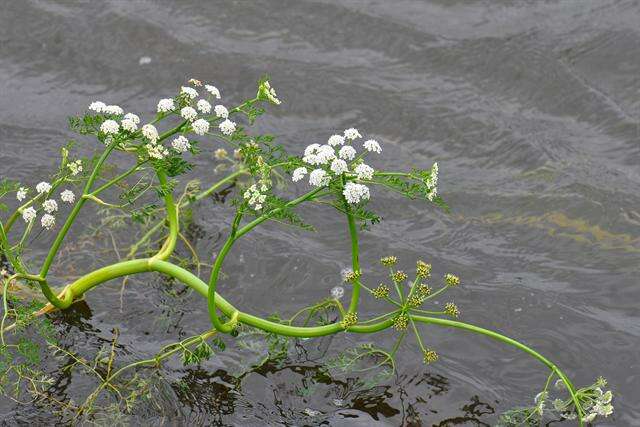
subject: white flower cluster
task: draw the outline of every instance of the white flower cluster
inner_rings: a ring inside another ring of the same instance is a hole
[[[262,193],[265,192],[269,189],[266,185],[262,185],[260,189],[258,189],[257,185],[253,184],[245,191],[243,196],[248,202],[251,207],[256,210],[261,210],[265,201],[266,201],[267,195]]]
[[[157,112],[159,113],[163,113],[173,111],[175,108],[174,100],[170,98],[166,98],[160,100],[157,105]]]
[[[122,108],[117,105],[107,105],[100,101],[94,101],[89,105],[89,109],[98,113],[101,113],[113,115],[120,115],[124,112]]]
[[[430,176],[426,183],[430,188],[431,190],[427,197],[429,201],[433,201],[436,196],[438,191],[437,187],[438,183],[438,165],[435,161],[431,169]]]
[[[344,175],[348,179],[364,181],[371,180],[375,172],[372,167],[362,162],[362,158],[369,152],[381,153],[382,149],[379,143],[372,139],[364,142],[363,147],[365,152],[356,159],[357,151],[351,144],[355,140],[362,137],[358,130],[354,128],[345,130],[343,135],[333,135],[328,139],[327,144],[311,144],[305,148],[302,161],[317,168],[309,172],[309,184],[313,186],[325,186],[331,181],[332,177]],[[343,194],[348,203],[355,204],[370,198],[369,188],[363,184],[350,181],[344,186]],[[302,166],[294,170],[292,176],[292,181],[297,182],[301,180],[307,175],[308,171],[306,167]]]
[[[191,147],[189,140],[185,137],[181,135],[180,135],[172,141],[172,146],[175,151],[179,153],[183,153],[189,150]]]
[[[41,218],[41,226],[48,230],[52,229],[55,225],[55,217],[52,215],[59,210],[58,202],[54,199],[46,199],[42,204],[42,209],[45,213]],[[29,206],[21,211],[23,220],[27,223],[31,223],[37,216],[37,211],[33,206]],[[52,184],[43,181],[36,185],[36,191],[40,194],[48,194],[52,189]],[[69,189],[63,191],[60,195],[62,201],[68,203],[74,203],[75,199],[75,194]],[[16,198],[20,201],[24,200],[28,191],[26,187],[21,187],[18,191]]]
[[[72,176],[76,176],[82,172],[83,172],[83,168],[82,161],[78,159],[74,161],[67,164],[67,166],[71,172]]]
[[[26,198],[28,190],[28,189],[24,187],[20,187],[17,192],[16,195],[16,199],[21,202],[22,201]]]
[[[581,421],[587,423],[591,422],[598,416],[607,417],[613,413],[614,409],[612,403],[613,393],[609,390],[605,392],[600,388],[606,386],[606,380],[600,376],[595,384],[584,391],[587,400],[583,403],[583,408],[586,412]],[[573,420],[577,418],[576,413],[570,409],[572,405],[572,401],[564,401],[561,399],[555,399],[552,403],[556,411],[560,412],[565,419]],[[555,384],[555,387],[559,389],[567,388],[560,378]]]
[[[126,115],[125,113],[123,120],[121,121],[121,125],[124,130],[131,132],[135,132],[137,129],[140,122],[140,117],[135,114],[131,113],[127,113]]]

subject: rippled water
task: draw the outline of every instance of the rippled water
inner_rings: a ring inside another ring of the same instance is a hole
[[[216,81],[229,105],[252,95],[255,81],[266,72],[286,103],[270,110],[257,124],[258,131],[271,132],[292,152],[352,125],[384,143],[385,154],[375,166],[390,168],[425,167],[438,160],[441,171],[441,192],[453,210],[448,215],[422,203],[408,203],[376,188],[373,205],[386,219],[363,237],[363,264],[371,266],[379,256],[395,253],[408,264],[419,256],[433,262],[437,272],[458,271],[465,285],[453,295],[463,311],[463,319],[523,340],[554,360],[580,385],[605,375],[615,392],[616,414],[601,425],[640,426],[640,282],[639,140],[640,94],[640,5],[636,1],[430,2],[414,1],[292,2],[60,2],[27,0],[0,4],[0,174],[34,184],[51,164],[60,143],[70,137],[65,120],[96,98],[119,104],[128,110],[151,113],[159,97],[170,96],[189,76]],[[326,348],[340,348],[369,338],[352,336],[303,343],[305,350],[285,366],[266,366],[237,384],[233,376],[238,350],[233,347],[202,367],[185,369],[175,360],[162,371],[157,404],[144,407],[127,422],[149,424],[308,425],[492,425],[499,412],[529,401],[546,380],[546,371],[529,357],[484,338],[430,327],[428,341],[442,356],[437,364],[424,368],[414,344],[402,345],[397,377],[372,390],[353,390],[349,382],[311,382]],[[250,312],[291,314],[304,303],[326,296],[349,256],[344,224],[320,212],[306,212],[320,233],[305,234],[271,225],[256,231],[234,249],[221,290],[238,306]],[[100,287],[68,313],[53,316],[66,344],[90,358],[112,338],[112,328],[120,328],[119,364],[150,355],[177,337],[200,332],[208,327],[205,303],[194,295],[166,296],[170,285],[150,276],[127,287],[124,310],[120,312],[118,284]],[[197,248],[204,254],[217,250],[228,223],[229,208],[208,202],[198,210],[196,221],[204,229]],[[20,406],[4,399],[0,406],[4,424],[49,424],[60,419],[39,405]],[[94,385],[87,376],[61,375],[54,387],[58,397],[80,399]],[[375,338],[386,347],[393,343],[392,333]],[[200,177],[212,178],[202,158]],[[86,259],[87,264],[103,265],[104,259]],[[335,398],[345,399],[342,408],[332,404]],[[322,412],[310,418],[304,408]],[[58,277],[79,272],[56,271]]]

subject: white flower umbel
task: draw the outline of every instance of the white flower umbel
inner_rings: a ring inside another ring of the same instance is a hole
[[[338,175],[342,174],[348,171],[348,166],[346,162],[344,160],[340,159],[334,159],[331,164],[330,168],[332,172]]]
[[[131,132],[135,132],[137,129],[137,123],[133,120],[129,118],[125,118],[121,121],[121,125],[124,130]]]
[[[82,161],[78,159],[74,161],[67,164],[67,166],[71,172],[72,176],[76,176],[80,173],[83,172],[83,168]]]
[[[193,108],[188,106],[181,108],[180,114],[185,120],[192,121],[197,117],[197,111]]]
[[[310,144],[312,145],[307,146],[305,150],[303,160],[307,163],[312,165],[316,165],[327,164],[335,158],[335,150],[329,145]]]
[[[332,135],[328,140],[328,144],[331,146],[343,145],[345,142],[345,138],[341,135],[339,135],[335,134],[337,135]]]
[[[437,197],[438,191],[437,184],[438,186],[438,175],[439,171],[437,162],[435,162],[432,167],[429,179],[426,181],[426,185],[430,187],[431,192],[427,195],[428,201],[433,201]]]
[[[362,180],[369,180],[373,178],[374,170],[374,169],[367,165],[363,163],[361,163],[355,167],[354,171],[359,179]]]
[[[48,193],[52,188],[51,184],[47,183],[49,182],[41,182],[36,185],[36,191],[40,194]]]
[[[162,159],[169,154],[168,150],[163,146],[158,144],[152,143],[150,143],[146,145],[146,147],[147,151],[150,158],[158,159],[158,160]]]
[[[293,172],[292,176],[292,180],[293,182],[297,182],[303,179],[306,175],[308,173],[307,168],[303,167],[297,167]]]
[[[155,143],[158,139],[159,135],[157,130],[154,125],[150,124],[147,124],[142,127],[142,132],[143,136],[149,140],[150,142]]]
[[[354,159],[356,154],[356,150],[351,146],[348,145],[341,147],[339,151],[339,156],[340,158],[345,160],[349,160],[349,161]]]
[[[309,178],[309,184],[313,186],[319,187],[324,186],[328,184],[330,180],[330,178],[325,170],[321,169],[315,169],[310,173]]]
[[[48,199],[43,202],[42,206],[45,212],[48,213],[53,213],[57,211],[58,210],[58,206],[56,201],[52,199]]]
[[[49,214],[44,214],[41,218],[41,226],[44,228],[48,230],[52,229],[55,225],[55,218],[53,215]]]
[[[36,210],[32,207],[28,207],[22,211],[22,217],[24,221],[28,223],[32,221],[36,218],[37,214]]]
[[[264,95],[266,98],[268,100],[274,104],[279,105],[281,104],[281,102],[277,97],[277,95],[275,89],[271,87],[269,81],[266,81],[262,82],[259,88],[258,95]]]
[[[356,204],[363,200],[369,200],[370,196],[369,188],[365,185],[351,182],[348,182],[345,186],[343,190],[343,194],[346,200],[350,204]]]
[[[70,204],[74,203],[75,199],[75,195],[72,190],[65,189],[60,195],[60,197],[62,201]]]
[[[174,110],[175,108],[174,100],[170,98],[166,98],[160,100],[157,105],[157,112],[169,112]]]
[[[220,91],[214,86],[212,85],[205,85],[205,89],[214,97],[217,99],[220,99],[221,97]]]
[[[108,105],[103,108],[103,112],[108,114],[115,115],[120,115],[124,113],[123,109],[120,106],[116,105]]]
[[[335,287],[331,289],[331,297],[338,300],[342,298],[344,295],[345,291],[343,287],[339,286],[335,286]]]
[[[105,120],[101,125],[99,130],[105,134],[116,134],[118,133],[120,128],[119,124],[116,121],[108,119],[110,120]]]
[[[219,124],[219,128],[222,133],[226,135],[231,135],[235,132],[236,128],[236,123],[228,119],[225,120]]]
[[[204,119],[199,119],[194,121],[191,125],[192,128],[194,132],[198,135],[202,135],[206,134],[209,130],[209,126],[210,126],[208,121]]]
[[[100,101],[95,101],[90,104],[88,108],[93,111],[100,113],[104,111],[105,107],[107,107],[106,104]]]
[[[380,145],[377,141],[373,140],[368,140],[363,143],[364,148],[368,151],[370,152],[374,152],[379,154],[383,151]]]
[[[182,86],[181,89],[181,93],[190,99],[194,99],[198,96],[198,92],[194,89],[190,87]]]
[[[188,139],[184,136],[180,135],[172,141],[171,145],[176,152],[183,153],[189,150],[191,146]]]
[[[28,190],[24,187],[20,187],[16,194],[16,199],[21,202],[22,201],[26,198]]]
[[[221,105],[217,105],[214,107],[214,111],[217,117],[222,118],[228,118],[228,114],[229,116],[228,110],[225,106]]]
[[[344,135],[346,139],[350,140],[354,140],[358,138],[361,138],[361,135],[357,129],[353,128],[349,128],[344,131]]]
[[[262,194],[255,184],[254,184],[248,188],[242,196],[248,201],[248,203],[251,207],[256,210],[261,210],[265,201],[267,197],[266,194]],[[260,189],[267,192],[268,188],[264,186]]]
[[[140,122],[140,120],[139,116],[133,113],[128,113],[124,115],[123,119],[125,120],[129,120],[136,124],[137,126]]]
[[[206,114],[210,113],[212,108],[210,103],[207,100],[201,99],[197,102],[197,108],[201,113]]]

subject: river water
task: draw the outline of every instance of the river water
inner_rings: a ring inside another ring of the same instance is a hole
[[[615,414],[599,425],[640,426],[640,199],[638,195],[640,151],[640,4],[636,1],[395,1],[62,2],[26,0],[0,3],[0,174],[33,185],[50,169],[60,143],[73,136],[66,129],[66,117],[83,111],[91,100],[101,99],[150,116],[159,98],[169,96],[190,76],[216,83],[229,106],[253,95],[258,77],[268,73],[284,104],[269,109],[256,126],[257,131],[273,133],[291,153],[352,125],[383,143],[384,153],[373,165],[387,170],[440,165],[441,193],[452,209],[449,214],[421,202],[409,202],[375,188],[372,206],[385,220],[362,235],[364,272],[381,256],[395,253],[408,269],[418,257],[432,262],[437,275],[451,270],[462,276],[463,286],[450,295],[462,309],[462,320],[494,329],[527,343],[556,362],[579,384],[590,384],[599,374],[607,378],[614,393]],[[268,365],[238,381],[233,377],[241,351],[233,346],[200,367],[185,368],[175,359],[162,368],[153,404],[143,404],[124,423],[186,425],[492,425],[501,411],[530,402],[547,378],[543,367],[523,354],[486,338],[434,327],[423,329],[429,346],[439,351],[440,361],[425,368],[415,344],[407,340],[399,349],[397,375],[373,388],[354,387],[355,374],[340,380],[317,381],[318,367],[327,352],[373,340],[389,349],[395,340],[392,332],[373,337],[345,336],[301,343],[284,365]],[[319,231],[307,234],[273,224],[257,230],[233,250],[220,291],[244,311],[290,315],[299,307],[326,296],[350,258],[346,225],[323,211],[308,210],[305,216]],[[204,300],[152,275],[127,286],[121,311],[119,283],[101,287],[68,312],[52,316],[66,346],[90,359],[113,338],[113,328],[119,328],[118,365],[155,354],[161,346],[209,327]],[[198,249],[203,255],[219,249],[230,219],[227,204],[209,201],[197,209]],[[0,408],[4,425],[65,423],[68,419],[39,404],[20,405],[3,398]],[[80,401],[96,384],[89,375],[58,374],[53,391],[58,398]],[[82,266],[104,265],[105,260],[76,248],[72,237],[68,251],[76,253],[78,271],[53,270],[58,279],[82,273]],[[202,155],[196,175],[211,180],[212,172]],[[32,256],[37,261],[49,241],[39,238]],[[51,372],[63,362],[47,357],[46,364]],[[376,306],[368,303],[361,315],[375,312]]]

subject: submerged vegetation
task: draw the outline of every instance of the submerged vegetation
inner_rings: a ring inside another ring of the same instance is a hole
[[[380,380],[395,371],[395,357],[403,340],[413,336],[426,365],[437,362],[436,343],[424,339],[424,325],[433,325],[481,334],[518,349],[542,363],[549,371],[548,379],[529,407],[513,409],[500,417],[502,425],[538,425],[547,416],[584,422],[613,413],[611,392],[603,390],[607,382],[600,378],[592,385],[577,389],[560,368],[530,347],[496,332],[459,321],[460,309],[454,302],[429,307],[435,298],[459,287],[462,280],[452,272],[436,279],[429,263],[419,259],[410,268],[391,254],[381,254],[380,264],[389,271],[383,278],[363,274],[359,257],[361,233],[381,220],[367,205],[374,192],[389,190],[410,199],[420,199],[447,209],[438,192],[438,164],[408,171],[382,170],[371,165],[384,149],[378,141],[364,138],[355,127],[329,137],[326,144],[311,144],[296,154],[290,155],[268,135],[251,135],[247,129],[264,111],[265,105],[281,103],[267,79],[260,80],[256,96],[230,109],[219,103],[222,95],[216,87],[193,79],[175,97],[159,100],[154,119],[146,124],[135,113],[127,113],[119,106],[93,101],[84,115],[69,119],[72,131],[98,139],[99,154],[90,159],[73,157],[73,143],[61,148],[61,160],[54,174],[33,186],[8,180],[1,182],[2,209],[8,213],[0,224],[0,243],[5,267],[2,271],[3,314],[0,329],[0,387],[5,395],[22,402],[26,397],[51,403],[57,410],[97,417],[96,402],[103,393],[113,395],[117,411],[130,411],[139,399],[153,400],[153,381],[137,372],[144,366],[157,367],[173,355],[180,355],[184,365],[198,363],[224,350],[227,333],[243,348],[253,349],[258,339],[267,346],[267,354],[256,366],[285,358],[291,341],[343,333],[373,334],[390,328],[398,336],[393,348],[386,350],[367,343],[325,358],[326,371],[375,371],[374,380]],[[332,289],[328,298],[302,308],[289,318],[255,316],[231,304],[216,291],[225,260],[242,237],[269,220],[311,231],[315,228],[306,222],[297,208],[308,203],[327,206],[344,219],[351,244],[351,268],[342,272],[343,284]],[[68,308],[95,287],[114,279],[129,280],[139,274],[152,272],[163,275],[191,289],[206,299],[212,329],[163,347],[154,357],[118,367],[115,353],[119,335],[91,361],[58,344],[57,333],[46,314]],[[137,239],[125,251],[117,250],[119,261],[84,273],[56,291],[49,279],[49,271],[63,249],[64,242],[84,207],[93,203],[102,214],[94,225],[95,234],[118,228],[138,231]],[[209,260],[201,260],[186,232],[192,224],[192,208],[205,199],[218,195],[223,189],[234,210],[223,245]],[[96,377],[100,385],[81,402],[56,400],[48,391],[53,382],[42,367],[40,344],[67,360],[64,369],[81,369]],[[216,174],[225,176],[213,183],[180,182],[180,178],[195,167],[194,160],[211,139],[225,144],[214,152]],[[387,304],[390,310],[370,318],[359,313],[360,302],[368,295]],[[48,232],[53,239],[43,261],[38,261],[28,246]],[[183,245],[189,257],[176,255],[176,246]],[[115,154],[118,166],[129,160],[130,167],[117,173]],[[38,288],[44,298],[33,297]],[[7,200],[16,197],[17,207]]]

